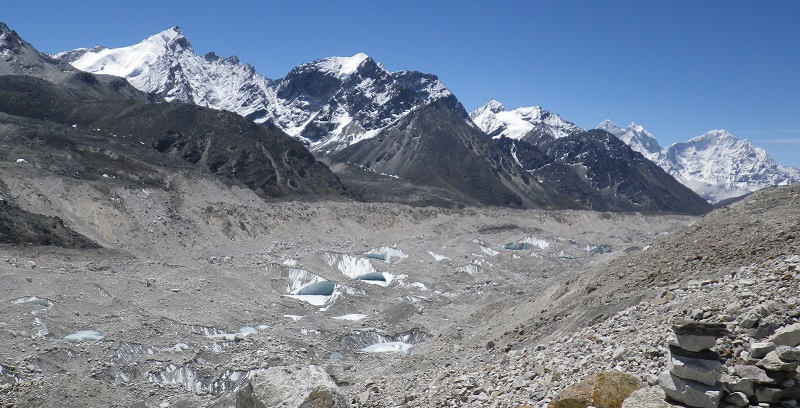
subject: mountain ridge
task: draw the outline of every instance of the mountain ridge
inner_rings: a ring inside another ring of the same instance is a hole
[[[350,57],[327,57],[296,66],[282,78],[274,80],[263,77],[251,66],[240,62],[237,57],[219,58],[214,52],[201,57],[194,52],[189,42],[178,27],[173,27],[129,47],[80,49],[55,54],[57,58],[89,73],[111,72],[126,78],[138,88],[155,93],[170,101],[180,101],[235,112],[258,123],[273,123],[290,135],[301,140],[313,150],[331,151],[373,136],[381,129],[409,112],[412,108],[434,101],[445,100],[452,110],[467,118],[466,110],[436,76],[414,71],[389,72],[365,54],[359,53]]]

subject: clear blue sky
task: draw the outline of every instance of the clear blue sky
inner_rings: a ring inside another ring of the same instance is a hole
[[[587,129],[608,118],[624,127],[632,121],[644,126],[665,145],[688,139],[712,129],[724,128],[768,151],[779,163],[800,167],[800,1],[573,1],[516,1],[494,2],[462,1],[217,1],[25,1],[7,1],[0,10],[0,19],[42,51],[50,53],[101,44],[110,47],[126,46],[178,24],[199,55],[212,50],[222,56],[236,55],[268,78],[281,78],[295,65],[328,56],[348,56],[363,51],[391,71],[410,69],[436,74],[471,111],[494,97],[509,109],[521,106],[539,105]]]

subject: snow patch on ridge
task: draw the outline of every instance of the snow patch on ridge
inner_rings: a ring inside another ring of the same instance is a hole
[[[350,75],[356,72],[360,64],[370,57],[363,53],[358,53],[350,57],[331,57],[322,59],[317,62],[317,64],[322,71],[329,73],[341,80],[345,79]]]

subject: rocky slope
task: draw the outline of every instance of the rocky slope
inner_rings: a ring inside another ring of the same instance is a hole
[[[726,130],[713,130],[684,142],[676,143],[668,147],[661,147],[655,138],[642,127],[633,123],[624,129],[607,120],[597,127],[614,134],[634,149],[653,161],[684,184],[713,204],[748,194],[759,189],[771,186],[793,184],[800,181],[800,170],[778,164],[762,149],[754,146],[746,140],[739,140]]]
[[[334,159],[359,166],[373,172],[395,176],[414,183],[447,189],[473,199],[483,204],[523,208],[579,208],[576,204],[531,177],[519,166],[500,151],[480,132],[452,113],[448,106],[438,103],[420,107],[371,139],[365,140],[333,154]]]
[[[752,343],[764,340],[781,328],[800,321],[800,293],[797,288],[800,270],[800,227],[796,202],[800,194],[798,186],[763,190],[734,205],[714,212],[683,229],[658,240],[644,249],[616,259],[583,275],[564,280],[560,289],[542,292],[537,298],[517,302],[506,310],[513,311],[512,316],[527,316],[527,320],[503,332],[495,332],[486,352],[473,350],[441,371],[431,370],[417,375],[412,386],[388,387],[387,394],[404,396],[407,406],[453,406],[546,407],[565,388],[601,371],[610,370],[632,373],[640,379],[642,387],[654,387],[650,393],[625,407],[655,406],[659,407],[682,406],[663,401],[664,395],[657,386],[657,376],[666,370],[671,320],[679,318],[725,323],[730,333],[719,341],[716,348],[724,357],[723,372],[733,374],[733,366],[743,362]],[[444,339],[437,345],[443,349],[451,347]]]
[[[78,70],[66,63],[59,61],[39,52],[4,23],[0,22],[0,75],[24,75],[44,79],[61,87],[64,91],[74,97],[93,99],[100,99],[137,100],[143,102],[149,102],[159,100],[156,96],[138,90],[132,86],[125,80],[115,76],[103,75],[89,75],[82,71]]]
[[[650,161],[605,131],[593,130],[555,139],[541,139],[536,146],[521,140],[514,140],[503,137],[496,139],[496,144],[536,178],[567,197],[591,209],[603,211],[625,211],[670,212],[693,214],[702,214],[711,210],[711,206],[701,198]]]

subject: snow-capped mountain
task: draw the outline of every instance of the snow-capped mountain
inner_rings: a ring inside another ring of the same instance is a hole
[[[179,27],[172,27],[135,45],[112,49],[99,47],[62,52],[53,57],[70,63],[78,69],[97,74],[107,74],[125,78],[137,89],[158,94],[168,101],[179,101],[234,112],[259,122],[263,122],[268,118],[262,113],[267,111],[266,102],[269,98],[272,82],[258,74],[252,66],[240,63],[237,57],[221,58],[212,52],[203,57],[196,55],[189,42],[180,31]]]
[[[477,126],[491,137],[498,138],[504,136],[511,139],[528,141],[534,143],[541,139],[555,139],[579,133],[584,130],[573,124],[563,119],[558,115],[543,109],[539,106],[527,107],[521,107],[507,112],[501,103],[493,99],[486,104],[471,112],[470,117]]]
[[[658,142],[655,137],[648,132],[641,126],[634,123],[629,124],[625,130],[621,128],[609,120],[605,120],[597,126],[597,129],[604,130],[616,136],[635,150],[641,153],[650,160],[655,162],[661,154],[663,149]]]
[[[679,142],[665,148],[660,146],[654,137],[641,127],[633,123],[624,130],[607,120],[597,127],[610,132],[653,161],[685,185],[689,187],[710,202],[715,203],[731,198],[738,197],[769,186],[793,184],[800,181],[800,170],[778,164],[762,149],[754,146],[746,140],[737,139],[730,132],[723,130],[713,130],[685,142]]]
[[[81,49],[59,53],[56,57],[88,72],[112,74],[126,78],[138,89],[159,94],[169,101],[182,101],[237,113],[258,123],[272,122],[289,134],[304,141],[317,150],[333,150],[372,136],[417,106],[440,100],[445,102],[451,109],[466,118],[467,113],[458,101],[436,76],[413,71],[389,72],[363,53],[348,57],[333,57],[321,59],[295,67],[282,79],[272,80],[259,75],[252,66],[240,62],[237,57],[221,58],[212,52],[202,57],[195,54],[189,42],[176,26],[132,46],[112,49],[105,48]]]

